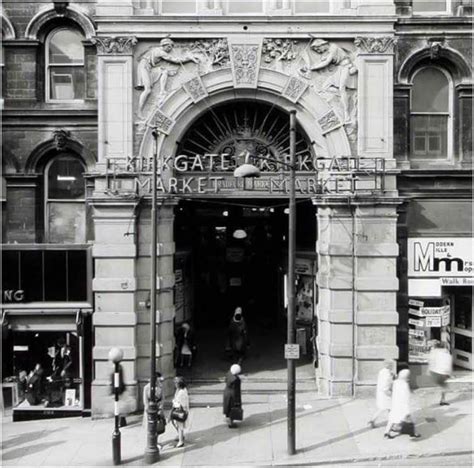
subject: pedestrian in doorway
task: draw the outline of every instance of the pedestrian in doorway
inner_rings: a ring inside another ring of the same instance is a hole
[[[237,361],[240,365],[245,357],[248,344],[248,333],[246,324],[243,316],[241,307],[237,307],[231,320],[228,331],[228,343],[232,353],[234,361]]]
[[[170,419],[178,434],[177,443],[176,448],[183,447],[185,438],[184,433],[189,415],[189,398],[186,383],[183,377],[179,376],[175,378],[175,385],[176,391],[172,403],[172,409],[170,415]]]
[[[392,370],[394,362],[391,360],[384,360],[382,369],[381,369],[378,374],[376,392],[376,405],[377,409],[368,424],[373,428],[375,428],[375,420],[384,413],[389,411],[391,407],[392,393],[392,388],[394,375]]]
[[[156,372],[155,377],[155,399],[157,407],[158,414],[157,418],[158,424],[158,436],[164,432],[166,420],[163,410],[163,384],[164,378],[160,372]],[[148,431],[148,413],[151,397],[151,386],[150,382],[145,385],[143,389],[143,402],[144,406],[143,421],[143,427]],[[159,451],[162,448],[160,444],[158,444]]]
[[[428,364],[429,362],[428,368],[434,382],[441,390],[441,396],[439,405],[450,405],[446,400],[446,390],[447,386],[446,382],[450,377],[452,373],[452,357],[448,350],[440,340],[436,340],[434,343],[429,355]]]
[[[224,393],[223,398],[223,413],[225,416],[229,428],[235,428],[236,426],[234,422],[236,420],[242,420],[241,382],[239,375],[241,372],[241,367],[237,364],[233,364],[226,376]]]
[[[391,439],[400,434],[407,434],[412,438],[418,438],[421,436],[416,432],[414,422],[411,414],[410,399],[411,393],[409,384],[410,372],[408,369],[403,369],[398,373],[398,377],[393,384],[392,397],[392,403],[388,421],[385,432],[384,437]]]
[[[176,363],[177,367],[191,367],[192,363],[193,357],[196,351],[196,347],[194,337],[194,333],[190,326],[188,322],[183,322],[181,326],[178,330],[176,336]]]

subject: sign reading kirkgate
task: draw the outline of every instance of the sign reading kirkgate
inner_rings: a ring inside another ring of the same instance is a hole
[[[158,163],[157,189],[159,194],[181,194],[190,196],[199,195],[233,194],[237,192],[250,192],[254,194],[269,194],[278,195],[287,194],[289,190],[289,178],[287,172],[279,170],[279,164],[266,160],[253,160],[251,156],[243,154],[236,158],[224,153],[218,154],[164,156]],[[384,191],[385,160],[380,158],[334,157],[330,158],[312,157],[303,155],[297,158],[295,186],[298,195],[335,194],[377,193]],[[142,159],[131,156],[121,165],[116,163],[108,169],[107,175],[109,188],[117,190],[120,185],[117,181],[124,175],[133,176],[133,187],[127,187],[128,192],[133,191],[136,195],[145,196],[151,193],[152,186],[151,159]],[[232,173],[236,166],[245,160],[245,156],[260,169],[262,177],[249,179],[235,178]],[[281,162],[289,164],[286,156]]]

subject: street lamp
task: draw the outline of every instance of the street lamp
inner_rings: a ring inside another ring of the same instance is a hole
[[[289,229],[288,262],[288,276],[287,299],[288,306],[287,323],[287,345],[295,345],[295,259],[296,245],[295,241],[296,235],[296,205],[295,182],[296,148],[296,110],[290,111],[290,154],[289,163],[266,157],[251,155],[256,159],[268,160],[275,163],[284,166],[289,169],[290,180],[289,181]],[[287,390],[287,401],[288,405],[287,414],[287,449],[289,455],[294,455],[296,451],[295,446],[296,435],[295,432],[295,356],[290,356],[290,353],[285,352],[287,360],[288,383]],[[246,159],[245,163],[237,167],[234,171],[234,177],[260,177],[260,171],[257,167],[251,164],[250,165]]]
[[[113,461],[114,465],[119,465],[121,462],[121,436],[119,426],[120,428],[119,401],[119,396],[121,392],[121,387],[122,385],[120,371],[120,363],[123,358],[123,351],[119,348],[115,347],[110,349],[108,356],[109,360],[114,364],[113,385],[114,395],[114,416],[115,422],[114,427],[114,431],[112,435],[112,443]]]
[[[157,170],[158,148],[158,132],[155,127],[152,131],[152,135],[154,139],[154,156],[152,159],[152,172],[151,181],[152,185],[151,226],[150,290],[150,400],[147,413],[147,445],[145,450],[144,459],[145,463],[152,464],[159,460],[159,450],[157,442],[157,426],[158,408],[156,398],[156,302],[157,252],[157,216],[156,212],[157,196]]]

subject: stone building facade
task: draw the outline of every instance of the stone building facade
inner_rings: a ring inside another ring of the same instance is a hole
[[[429,340],[440,338],[456,353],[456,333],[464,366],[472,368],[472,296],[465,291],[471,280],[472,250],[450,269],[446,261],[427,258],[430,241],[454,250],[471,238],[472,122],[471,7],[465,0],[422,2],[416,0],[272,1],[240,4],[228,0],[187,2],[98,0],[94,2],[52,2],[48,4],[4,2],[2,11],[3,75],[3,247],[16,279],[29,261],[37,261],[42,275],[4,284],[3,312],[12,362],[19,363],[17,342],[28,329],[49,334],[43,344],[57,354],[59,335],[66,333],[76,360],[75,388],[78,408],[91,408],[93,416],[111,412],[108,352],[112,346],[121,346],[128,410],[141,407],[140,391],[149,373],[150,170],[152,157],[159,157],[157,316],[157,365],[168,378],[174,375],[174,330],[177,323],[176,279],[178,214],[185,199],[227,202],[280,201],[288,197],[279,169],[264,167],[260,185],[240,184],[231,173],[247,153],[282,159],[288,150],[284,120],[291,110],[297,110],[299,167],[297,173],[298,199],[312,201],[312,216],[304,220],[316,243],[305,252],[316,263],[314,320],[317,324],[319,357],[316,375],[319,391],[328,395],[362,395],[373,389],[382,359],[396,359],[421,373]],[[47,260],[53,251],[58,266],[65,262],[66,285]],[[52,278],[62,293],[48,295],[48,278]],[[24,284],[43,283],[42,292],[27,292]],[[83,252],[82,268],[72,263],[72,252]],[[74,296],[70,276],[86,286]],[[258,111],[275,116],[273,124],[259,117]],[[428,326],[429,307],[440,321]]]

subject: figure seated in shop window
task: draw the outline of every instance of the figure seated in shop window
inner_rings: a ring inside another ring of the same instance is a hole
[[[178,330],[176,334],[176,367],[191,367],[193,358],[193,355],[195,355],[197,349],[194,338],[194,333],[190,326],[188,322],[183,322],[181,326]]]

